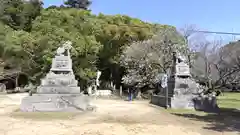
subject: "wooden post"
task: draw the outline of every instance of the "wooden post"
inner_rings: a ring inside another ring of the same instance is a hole
[[[129,101],[130,90],[128,87],[128,94],[127,97]]]
[[[113,88],[114,92],[116,89],[116,85],[114,83]]]
[[[18,87],[18,81],[19,75],[18,73],[15,79],[15,87]]]
[[[17,75],[15,79],[15,89],[14,87],[15,90],[13,91],[19,92],[20,91],[18,87],[19,83],[18,85],[19,73],[17,73]]]
[[[114,85],[112,81],[110,81],[110,87],[113,88],[114,86],[112,85]]]

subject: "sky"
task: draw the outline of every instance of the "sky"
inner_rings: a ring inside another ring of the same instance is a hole
[[[147,0],[92,0],[92,4],[90,8],[94,14],[100,13],[113,15],[116,14],[123,14],[132,17],[138,18],[144,21],[172,25],[178,28],[184,27],[186,25],[194,25],[200,30],[218,31],[225,32],[233,32],[240,33],[240,23],[239,10],[240,0],[178,0],[148,0],[152,2],[147,3]],[[63,0],[43,0],[45,8],[51,5],[61,5],[63,2]],[[220,36],[226,39],[232,39],[232,35],[215,35]]]

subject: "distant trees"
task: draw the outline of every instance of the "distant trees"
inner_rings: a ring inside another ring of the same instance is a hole
[[[98,70],[102,71],[101,82],[114,82],[118,87],[121,83],[121,78],[124,73],[124,69],[119,63],[121,54],[126,46],[133,41],[145,40],[150,38],[159,30],[163,27],[170,27],[168,26],[150,24],[137,19],[119,15],[111,16],[101,14],[97,16],[90,13],[90,11],[83,10],[79,10],[72,8],[59,8],[53,7],[46,9],[42,9],[38,16],[33,17],[29,23],[29,25],[25,25],[25,21],[24,17],[14,18],[15,16],[11,12],[3,13],[1,14],[2,20],[0,20],[0,52],[1,58],[13,67],[17,68],[29,75],[30,79],[36,81],[43,77],[50,67],[51,59],[54,55],[56,48],[64,41],[69,40],[73,42],[72,58],[73,58],[74,71],[83,88],[96,77],[96,71]],[[21,9],[21,12],[14,12],[22,15],[23,10],[21,4],[26,4],[16,0],[14,0],[20,3],[10,5],[0,6],[6,9],[11,9],[16,7]],[[31,13],[32,11],[26,10],[26,15]],[[27,28],[27,26],[32,26],[31,28]],[[28,6],[24,6],[27,10]],[[6,18],[10,18],[9,22]],[[140,26],[138,28],[133,26]],[[17,25],[16,22],[20,22]]]
[[[181,36],[174,27],[166,25],[154,24],[144,22],[138,19],[122,15],[93,15],[90,11],[86,10],[91,3],[83,0],[69,1],[64,3],[70,7],[59,7],[53,6],[46,9],[42,9],[42,3],[37,0],[24,1],[20,0],[0,0],[0,56],[6,63],[26,73],[33,80],[38,81],[50,69],[51,59],[54,55],[56,48],[64,41],[69,40],[73,42],[72,58],[73,58],[74,71],[82,86],[86,86],[90,82],[96,77],[96,71],[100,70],[102,74],[100,79],[106,83],[112,82],[117,86],[122,85],[122,76],[125,84],[135,84],[139,87],[146,85],[151,85],[155,80],[158,73],[166,73],[171,64],[172,53],[175,49],[186,55],[190,53],[197,55],[202,58],[201,64],[208,63],[204,71],[199,72],[200,75],[208,76],[216,83],[229,83],[233,81],[240,81],[237,75],[239,74],[238,69],[239,59],[236,47],[235,43],[222,47],[213,48],[217,43],[205,42],[197,37],[192,37],[194,27],[186,27]],[[214,71],[207,70],[211,67]],[[189,47],[196,47],[190,50]],[[235,46],[233,50],[231,46]],[[218,81],[219,77],[222,80]]]
[[[100,14],[97,18],[100,20],[100,29],[99,34],[96,35],[96,38],[103,46],[98,55],[98,69],[102,71],[101,80],[104,82],[112,82],[118,87],[121,85],[122,81],[122,77],[124,74],[124,67],[123,67],[119,64],[120,62],[120,57],[127,46],[131,43],[135,41],[142,41],[150,38],[155,34],[161,29],[164,27],[168,27],[170,26],[158,25],[154,25],[147,23],[144,22],[138,19],[127,17],[129,16],[124,16],[120,15],[112,16]]]
[[[38,16],[40,15],[40,12],[42,8],[42,2],[38,0],[22,1],[24,0],[0,0],[0,21],[9,26],[15,30],[18,30],[31,31],[32,25],[31,25],[33,20]]]
[[[93,3],[89,0],[67,0],[64,4],[72,8],[81,9],[88,10],[89,6]]]
[[[121,62],[122,66],[126,68],[126,74],[123,78],[123,82],[126,84],[130,85],[134,85],[140,88],[144,86],[149,85],[149,86],[158,82],[160,78],[158,78],[160,73],[167,73],[170,68],[172,64],[172,55],[174,51],[178,51],[182,53],[186,53],[187,46],[186,45],[182,36],[178,33],[177,32],[175,28],[163,28],[158,34],[151,39],[130,44],[130,46],[126,48],[121,58]]]

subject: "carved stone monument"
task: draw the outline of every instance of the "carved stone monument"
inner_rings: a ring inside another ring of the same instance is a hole
[[[41,80],[41,85],[37,88],[37,92],[31,96],[27,97],[22,100],[21,107],[20,107],[22,111],[30,112],[35,111],[77,111],[81,110],[82,111],[87,109],[90,101],[88,97],[82,94],[80,94],[80,87],[77,86],[78,82],[75,78],[72,68],[72,61],[71,59],[69,50],[71,49],[71,42],[67,42],[62,46],[57,49],[57,53],[55,57],[52,61],[52,66],[49,73],[46,76],[46,77]]]
[[[169,103],[171,108],[178,109],[194,109],[194,106],[193,99],[196,95],[197,96],[198,91],[196,83],[191,77],[189,65],[186,63],[186,59],[180,55],[176,53],[174,53],[173,56],[173,67],[168,83],[170,101]]]
[[[175,109],[190,109],[194,108],[194,105],[192,100],[195,96],[194,93],[197,93],[197,89],[196,84],[192,79],[191,77],[189,65],[185,62],[185,60],[182,56],[178,55],[175,53],[173,53],[173,62],[171,71],[169,75],[168,76],[167,88],[163,89],[158,95],[153,95],[151,99],[151,103],[161,106],[165,107],[169,107]]]
[[[168,106],[174,109],[194,109],[206,111],[210,110],[214,110],[218,109],[218,107],[216,103],[216,98],[212,97],[211,98],[207,98],[199,96],[201,91],[203,91],[191,76],[190,71],[189,65],[187,63],[185,58],[184,58],[180,55],[176,53],[173,53],[173,62],[171,72],[168,79],[168,88],[166,92],[166,90],[162,90],[158,95],[153,95],[151,99],[151,103],[161,106],[165,107]],[[202,108],[200,109],[197,108]]]

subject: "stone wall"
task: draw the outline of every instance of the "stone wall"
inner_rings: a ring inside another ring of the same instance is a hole
[[[193,99],[194,104],[194,108],[199,111],[210,112],[215,112],[219,111],[219,108],[217,104],[217,100],[216,97],[206,97],[208,96],[204,97],[200,97],[200,96],[198,97]]]

